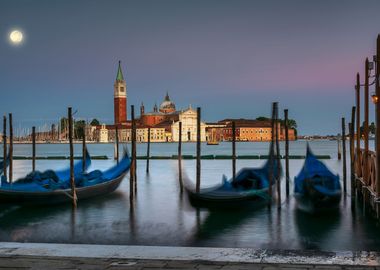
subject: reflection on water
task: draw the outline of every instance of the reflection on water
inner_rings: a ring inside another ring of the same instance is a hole
[[[380,250],[380,230],[376,221],[364,215],[360,204],[351,205],[351,200],[349,196],[341,201],[340,211],[329,215],[311,216],[297,210],[293,196],[286,200],[284,194],[281,211],[274,205],[270,210],[266,207],[258,209],[242,209],[238,211],[210,211],[206,209],[196,209],[191,206],[185,193],[180,192],[177,170],[177,160],[151,160],[149,176],[145,171],[146,161],[139,161],[137,191],[135,200],[131,202],[129,196],[129,176],[126,176],[119,189],[115,192],[106,196],[79,202],[77,210],[73,211],[71,205],[31,206],[20,207],[12,205],[0,205],[0,241],[79,243],[194,246],[235,247],[246,247],[280,249],[362,250]],[[220,182],[222,174],[231,175],[231,160],[202,160],[202,186],[210,186]],[[336,155],[336,142],[314,142],[314,153]],[[15,169],[16,179],[30,171],[30,161],[15,161]],[[195,160],[183,160],[184,171],[191,179],[195,179]],[[45,161],[37,163],[39,169],[63,167],[68,161]],[[290,175],[292,180],[302,166],[303,160],[290,160]],[[263,160],[237,160],[237,168],[262,165]],[[267,143],[244,144],[254,154],[266,150]],[[334,159],[326,160],[327,165],[335,172],[341,174],[341,162]],[[94,159],[92,167],[102,169],[112,166],[113,160],[100,161]],[[176,151],[176,144],[152,145],[152,149],[166,146],[166,152]],[[305,142],[293,142],[293,149],[305,151]],[[213,151],[229,151],[230,144],[222,144],[223,150],[213,147]],[[108,145],[92,145],[99,150],[108,151]],[[53,149],[48,151],[56,152],[55,145],[50,145]],[[206,152],[210,150],[204,146]]]
[[[339,226],[341,216],[339,211],[324,213],[317,213],[312,215],[308,213],[303,212],[295,208],[294,213],[294,217],[295,223],[300,240],[300,245],[301,243],[303,249],[321,249],[320,245],[324,240],[334,236],[333,233]]]

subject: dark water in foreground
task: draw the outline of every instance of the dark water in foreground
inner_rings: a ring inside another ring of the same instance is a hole
[[[0,241],[75,243],[188,246],[245,247],[280,249],[362,250],[380,250],[380,228],[378,223],[363,212],[361,204],[356,204],[351,211],[351,199],[349,195],[342,199],[339,212],[326,215],[312,216],[296,210],[294,198],[292,196],[293,185],[291,185],[291,195],[288,201],[283,194],[282,209],[278,211],[275,203],[271,210],[264,208],[254,210],[214,211],[193,208],[189,203],[186,194],[180,194],[177,176],[177,162],[173,160],[151,160],[150,175],[145,174],[145,161],[138,161],[138,191],[134,206],[129,203],[129,176],[126,177],[117,191],[107,196],[79,202],[78,208],[74,214],[70,205],[29,207],[2,205],[0,209]],[[231,160],[202,160],[202,186],[209,186],[220,182],[222,174],[231,175]],[[330,154],[333,158],[325,161],[333,171],[342,175],[342,162],[336,159],[336,141],[312,141],[311,145],[317,154]],[[242,154],[267,154],[268,143],[238,143],[238,151]],[[65,154],[68,149],[67,145],[39,145],[40,154]],[[203,146],[203,154],[229,154],[230,145],[226,143],[218,146]],[[176,144],[156,144],[152,146],[152,154],[175,154]],[[38,169],[57,168],[65,166],[69,161],[50,161],[38,160],[37,165]],[[89,145],[92,155],[103,154],[112,155],[113,145]],[[30,169],[31,161],[15,161],[16,178],[25,175]],[[191,179],[195,179],[195,160],[184,160],[184,170]],[[237,169],[248,166],[260,166],[264,160],[237,160]],[[292,154],[305,154],[305,141],[291,143]],[[303,164],[303,160],[290,160],[291,179],[297,174]],[[93,162],[92,168],[107,168],[113,164],[112,160]],[[16,150],[17,154],[27,154],[30,145],[17,145]],[[195,150],[194,144],[185,144],[185,153],[193,154]],[[143,154],[145,145],[138,145]]]

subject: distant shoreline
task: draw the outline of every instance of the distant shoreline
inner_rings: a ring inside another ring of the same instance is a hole
[[[328,141],[335,140],[337,139],[329,138],[322,138],[308,139],[300,138],[295,141]],[[49,142],[43,141],[36,141],[36,144],[69,144],[69,141],[53,141]],[[86,144],[113,144],[116,143],[112,141],[108,142],[106,142],[86,141]],[[267,143],[271,141],[269,141],[237,141],[237,143]],[[32,142],[28,141],[13,141],[13,144],[32,144]],[[152,144],[178,144],[178,142],[149,142]],[[82,140],[77,140],[72,143],[76,144],[82,144]],[[185,141],[187,142],[182,142],[182,144],[191,143],[196,143],[196,141]],[[130,144],[131,142],[129,141],[127,142],[118,142],[121,144],[126,144],[124,143]],[[219,143],[232,143],[229,141],[222,141]],[[136,142],[139,144],[147,144],[147,142]],[[206,144],[208,142],[202,142],[202,144]],[[284,140],[280,140],[280,142],[284,142]]]

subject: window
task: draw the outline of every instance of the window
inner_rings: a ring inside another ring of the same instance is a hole
[[[124,87],[120,87],[120,92],[124,92]]]

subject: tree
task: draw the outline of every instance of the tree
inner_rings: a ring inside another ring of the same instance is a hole
[[[74,126],[74,135],[75,133],[74,137],[75,139],[79,139],[83,138],[84,134],[85,126],[86,126],[86,122],[83,120],[78,120],[80,121],[75,121]]]
[[[297,129],[297,124],[295,120],[293,119],[288,119],[288,127],[293,129]]]
[[[60,128],[61,132],[62,132],[68,128],[68,118],[62,117],[60,120]]]
[[[288,128],[290,129],[294,129],[295,135],[297,138],[297,124],[295,120],[293,119],[288,119]],[[261,121],[271,121],[271,119],[263,116],[259,116],[261,117],[257,117],[256,120]],[[285,120],[279,119],[280,124],[283,126],[285,126]]]
[[[91,126],[96,126],[100,125],[100,123],[97,119],[93,119],[90,123]]]
[[[373,134],[373,136],[376,132],[376,127],[373,121],[369,126],[369,134]],[[364,125],[365,121],[364,120],[360,128],[360,132],[363,136],[364,132]]]
[[[376,128],[374,122],[372,122],[369,127],[369,133],[374,135],[376,132]]]
[[[256,120],[259,121],[268,121],[272,120],[266,117],[260,116],[261,117],[257,117]]]

